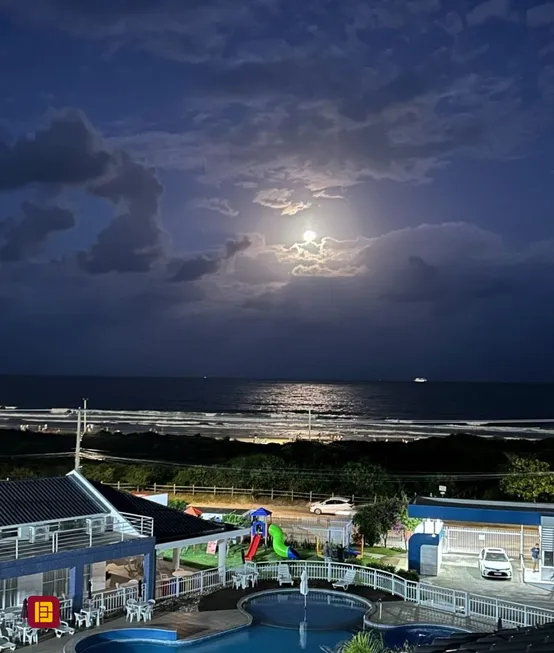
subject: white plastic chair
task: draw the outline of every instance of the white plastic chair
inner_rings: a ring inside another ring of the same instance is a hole
[[[22,643],[34,644],[38,644],[38,635],[39,631],[35,628],[27,628],[23,630]]]
[[[342,579],[332,585],[336,589],[341,588],[348,591],[349,586],[354,584],[355,579],[356,575],[356,569],[348,569],[344,575]]]
[[[8,639],[8,638],[2,635],[0,635],[0,651],[14,651],[16,648],[16,644]]]
[[[292,586],[294,585],[294,581],[291,575],[288,565],[284,564],[279,564],[278,568],[278,572],[277,579],[280,587],[284,584],[289,584]]]
[[[78,613],[74,613],[74,621],[77,627],[85,626],[86,628],[87,624],[87,616],[86,614]]]
[[[71,635],[75,634],[75,629],[71,627],[68,623],[64,621],[60,621],[59,627],[53,629],[57,638],[61,638],[65,634]]]
[[[126,621],[132,622],[134,617],[138,622],[140,619],[140,610],[138,605],[134,604],[127,603],[125,607],[126,613]]]

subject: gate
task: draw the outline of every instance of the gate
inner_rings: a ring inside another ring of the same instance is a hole
[[[510,557],[518,557],[520,553],[527,554],[537,541],[538,535],[538,529],[525,529],[515,530],[482,528],[484,529],[455,527],[445,526],[445,540],[444,553],[478,554],[482,548],[503,548]]]

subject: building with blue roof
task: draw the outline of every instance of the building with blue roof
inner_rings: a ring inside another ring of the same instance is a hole
[[[476,553],[485,546],[504,548],[511,557],[527,556],[532,546],[538,542],[540,550],[540,570],[534,581],[552,581],[554,574],[554,504],[539,503],[472,500],[417,496],[408,506],[408,513],[410,517],[442,523],[441,534],[437,541],[443,552]],[[412,546],[411,559],[416,568],[418,555],[415,549],[417,537]]]

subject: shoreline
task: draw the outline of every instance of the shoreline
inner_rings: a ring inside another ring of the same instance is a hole
[[[234,440],[261,444],[284,443],[299,440],[313,440],[325,442],[349,441],[376,442],[405,442],[434,437],[440,438],[463,433],[485,438],[528,440],[543,440],[554,436],[554,419],[488,420],[455,419],[449,420],[411,420],[391,418],[378,419],[350,416],[313,415],[290,413],[188,413],[176,411],[114,411],[89,409],[86,414],[86,436],[106,432],[125,435],[139,432],[163,435],[191,437],[199,436],[214,439],[230,438]],[[75,433],[77,426],[77,410],[64,408],[30,409],[0,408],[0,428],[39,433],[60,434]]]

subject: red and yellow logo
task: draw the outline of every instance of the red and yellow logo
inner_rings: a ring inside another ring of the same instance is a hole
[[[33,628],[58,628],[60,624],[60,603],[58,597],[48,596],[32,596],[28,598],[28,609],[27,620],[29,625]]]

